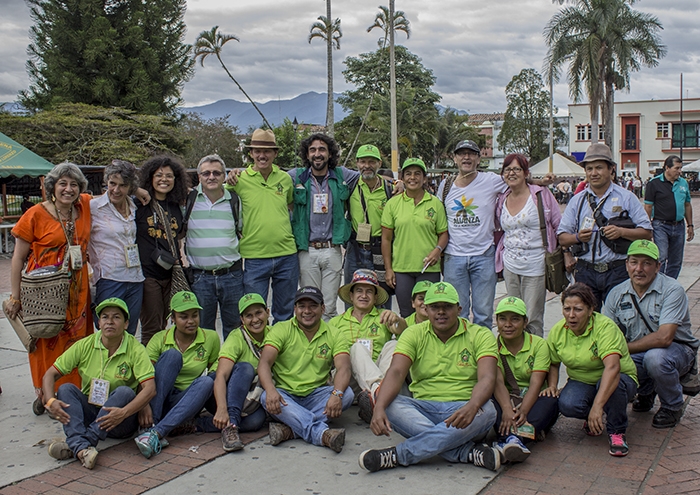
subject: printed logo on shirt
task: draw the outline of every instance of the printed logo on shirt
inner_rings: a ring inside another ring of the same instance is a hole
[[[380,210],[384,210],[385,204],[386,206],[387,199],[385,199],[381,201],[381,205],[377,208]]]
[[[430,207],[426,212],[426,217],[424,218],[428,219],[433,220],[436,212],[434,208]]]
[[[589,349],[591,351],[592,355],[590,359],[592,361],[599,359],[597,343],[595,342],[594,341]]]
[[[464,348],[462,352],[460,353],[459,357],[459,361],[456,365],[463,367],[467,366],[471,366],[471,364],[469,363],[471,355],[467,348]]]
[[[200,345],[196,352],[196,357],[193,359],[196,361],[204,361],[205,359],[205,349],[204,347],[201,343]]]
[[[117,379],[126,379],[129,373],[130,368],[126,361],[125,361],[117,367],[115,375],[116,380]]]
[[[279,195],[283,195],[284,193],[284,189],[282,184],[280,183],[278,183],[276,187],[277,187],[277,190],[275,194]]]
[[[378,331],[379,328],[377,324],[375,323],[373,323],[369,328],[370,333],[374,335],[376,335]]]
[[[531,374],[533,370],[534,366],[534,355],[533,357],[532,355],[528,357],[527,362],[528,370],[528,374]]]
[[[330,351],[330,347],[325,343],[320,346],[319,345],[318,351],[317,358],[326,359]]]
[[[460,200],[455,199],[454,202],[456,206],[452,207],[452,211],[456,212],[453,222],[453,226],[477,227],[481,224],[480,219],[474,210],[479,209],[478,205],[472,205],[474,198],[467,199],[463,194]]]

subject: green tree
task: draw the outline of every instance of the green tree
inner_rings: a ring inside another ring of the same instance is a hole
[[[379,38],[378,42],[379,48],[385,48],[389,40],[389,21],[390,13],[388,8],[384,6],[379,6],[380,12],[375,17],[374,23],[366,29],[369,34],[373,29],[378,28],[384,32],[383,36]],[[407,38],[410,38],[411,31],[410,24],[403,11],[394,11],[394,31],[396,32],[400,31],[405,33]]]
[[[331,0],[326,0],[327,16],[318,16],[318,21],[311,26],[308,40],[309,44],[315,38],[320,38],[326,42],[327,52],[327,107],[326,124],[327,132],[330,136],[334,136],[334,103],[333,80],[332,48],[340,49],[340,40],[342,33],[340,26],[340,19],[331,20]]]
[[[24,106],[33,110],[50,108],[61,103],[83,103],[107,107],[120,106],[142,113],[155,114],[171,113],[181,101],[180,94],[183,84],[192,76],[194,63],[190,56],[191,46],[183,43],[185,32],[183,18],[186,6],[185,0],[164,0],[156,2],[144,2],[137,0],[108,1],[102,0],[27,0],[34,24],[30,30],[31,42],[28,49],[29,57],[27,68],[32,84],[28,90],[20,92],[20,100]]]
[[[189,142],[182,156],[186,166],[190,168],[196,167],[202,157],[216,153],[222,158],[228,168],[240,168],[243,164],[242,154],[239,150],[240,142],[238,138],[239,129],[228,122],[228,116],[205,119],[198,113],[188,113],[183,115],[178,124],[179,129],[189,138]]]
[[[477,143],[481,149],[486,145],[486,136],[479,134],[479,130],[473,126],[469,125],[469,115],[459,115],[454,109],[448,108],[440,114],[438,124],[433,129],[432,141],[433,151],[433,156],[432,163],[435,168],[449,168],[454,167],[454,162],[452,158],[454,148],[458,142],[469,139]]]
[[[295,132],[292,122],[286,117],[281,125],[273,129],[279,149],[277,158],[275,160],[275,164],[284,169],[287,170],[295,167],[295,157],[296,159],[296,166],[302,166],[301,160],[297,156],[295,148]],[[299,124],[296,133],[296,146],[298,147],[302,140],[312,134],[311,130],[302,124]]]

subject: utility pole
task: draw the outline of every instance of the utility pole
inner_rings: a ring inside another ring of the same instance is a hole
[[[398,171],[399,152],[398,148],[397,127],[396,91],[395,59],[394,36],[394,0],[390,0],[389,5],[389,26],[390,48],[390,105],[391,133],[391,165],[393,173]]]

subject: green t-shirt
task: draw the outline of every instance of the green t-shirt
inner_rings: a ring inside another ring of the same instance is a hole
[[[386,194],[384,186],[384,181],[378,177],[378,183],[374,191],[370,192],[369,188],[362,178],[360,178],[348,201],[353,231],[357,232],[358,223],[364,223],[365,221],[360,195],[361,188],[367,208],[367,219],[371,226],[371,236],[376,237],[381,236],[381,220],[385,205],[388,200]]]
[[[251,364],[257,370],[259,359],[250,348],[240,329],[236,328],[230,333],[222,346],[219,355],[219,359],[225,358],[230,360],[235,363],[244,362]],[[262,353],[263,344],[258,342],[246,329],[246,331],[256,349]],[[264,335],[268,335],[270,328],[268,325],[264,331]]]
[[[406,355],[412,362],[410,369],[412,382],[409,387],[415,399],[439,401],[469,401],[472,391],[478,380],[477,371],[477,361],[483,357],[490,356],[497,360],[498,352],[495,338],[489,329],[471,323],[463,318],[459,318],[459,326],[455,334],[444,344],[435,334],[429,321],[408,327],[399,337],[394,354]]]
[[[569,378],[594,386],[602,376],[604,369],[603,359],[612,354],[618,354],[620,358],[621,372],[631,377],[636,381],[636,367],[629,354],[628,346],[622,333],[611,319],[594,311],[589,326],[581,336],[576,336],[566,325],[565,318],[558,322],[551,330],[547,339],[552,364],[563,363],[566,367]]]
[[[372,359],[376,361],[378,358],[383,346],[392,338],[392,333],[386,325],[380,323],[380,311],[375,307],[365,316],[360,324],[356,318],[351,315],[352,307],[344,313],[336,316],[329,321],[329,325],[336,327],[347,337],[349,346],[351,346],[359,339],[368,340],[372,340]]]
[[[220,347],[220,339],[216,331],[198,328],[196,338],[182,354],[183,365],[175,381],[175,387],[180,390],[186,390],[195,379],[202,375],[205,370],[215,371],[217,367]],[[161,354],[170,349],[174,349],[180,352],[174,338],[175,326],[154,334],[147,346],[148,354],[152,362],[156,363]]]
[[[278,355],[272,368],[277,387],[281,388],[294,395],[307,396],[317,388],[326,384],[333,362],[334,357],[343,353],[350,354],[347,340],[340,330],[321,321],[320,327],[310,342],[303,331],[298,327],[296,317],[290,320],[276,323],[266,337],[263,345],[269,345],[278,350]]]
[[[243,221],[243,230],[239,249],[242,257],[248,259],[269,258],[289,255],[297,252],[295,240],[292,231],[289,210],[287,205],[293,203],[293,183],[289,174],[280,170],[276,165],[272,165],[272,170],[266,181],[251,165],[239,176],[237,184],[233,186],[225,185],[227,189],[235,191],[240,196]]]
[[[394,230],[394,240],[392,252],[392,269],[396,272],[421,272],[424,266],[423,260],[437,245],[438,236],[448,229],[446,216],[444,207],[438,198],[426,192],[420,202],[415,206],[413,198],[408,197],[405,192],[392,198],[386,203],[381,223],[385,227]],[[425,272],[439,272],[441,267],[438,263],[427,268]]]
[[[120,346],[110,358],[107,350],[101,342],[101,333],[99,331],[78,341],[61,355],[53,365],[63,376],[69,373],[77,367],[81,380],[81,390],[87,396],[90,392],[92,378],[100,378],[110,382],[110,393],[120,386],[127,386],[136,391],[139,384],[154,378],[154,368],[149,358],[145,347],[131,335],[125,332]]]
[[[530,379],[533,372],[548,372],[550,365],[550,357],[549,348],[546,341],[541,337],[525,332],[523,346],[516,356],[512,355],[503,342],[502,338],[499,335],[498,339],[502,345],[499,351],[500,357],[498,365],[502,372],[507,389],[511,392],[512,388],[505,377],[505,372],[503,368],[502,359],[506,359],[520,389],[524,390],[530,386]],[[546,388],[547,384],[545,380],[542,386],[542,389]]]

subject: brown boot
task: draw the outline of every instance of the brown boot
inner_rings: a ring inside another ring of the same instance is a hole
[[[222,430],[222,438],[223,450],[227,452],[238,451],[243,449],[244,445],[241,440],[239,434],[239,428],[230,424]]]
[[[345,435],[345,429],[331,429],[329,428],[323,432],[322,439],[322,444],[327,447],[336,452],[339,453],[341,452],[344,445]]]
[[[285,424],[281,423],[269,423],[269,433],[270,441],[271,445],[275,446],[285,441],[290,440],[294,438],[294,434],[291,428]]]

